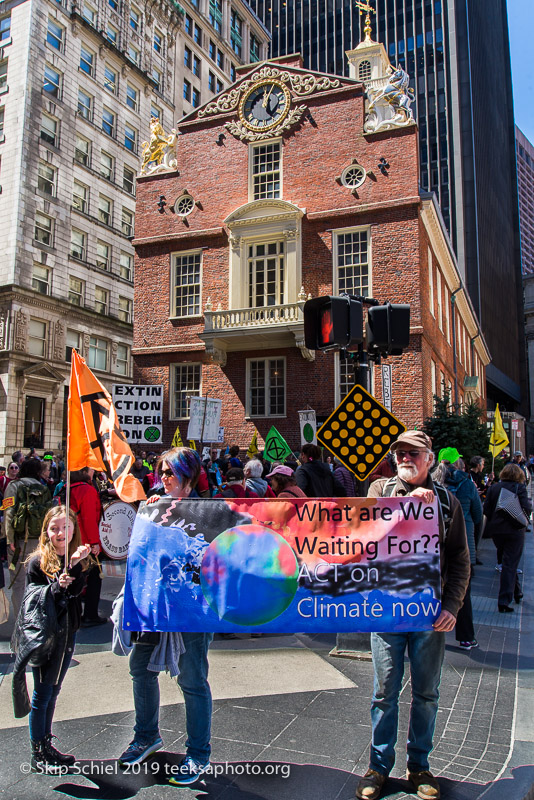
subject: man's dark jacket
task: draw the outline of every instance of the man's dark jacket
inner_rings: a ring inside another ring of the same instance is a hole
[[[295,473],[295,479],[297,484],[304,492],[309,497],[347,497],[346,490],[335,477],[327,464],[323,462],[310,460],[306,463],[298,467]]]

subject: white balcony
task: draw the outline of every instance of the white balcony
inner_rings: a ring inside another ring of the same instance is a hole
[[[205,342],[207,351],[214,361],[223,365],[226,363],[226,353],[249,350],[262,350],[298,346],[303,357],[308,360],[314,360],[314,353],[307,350],[304,345],[304,322],[303,309],[306,295],[300,294],[298,302],[261,307],[224,310],[220,308],[214,311],[209,298],[204,313],[205,327],[200,336]]]

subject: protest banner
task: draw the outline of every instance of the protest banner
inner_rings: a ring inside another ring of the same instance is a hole
[[[200,397],[190,397],[190,418],[187,435],[187,439],[205,442],[213,442],[218,441],[222,403],[221,399]]]
[[[317,444],[316,433],[316,414],[315,410],[306,410],[298,411],[301,437],[301,446],[308,444]]]
[[[112,399],[122,431],[130,444],[153,444],[162,442],[163,386],[159,385],[143,385],[113,384],[112,389]]]
[[[270,500],[178,500],[166,495],[154,504],[142,506],[137,516],[129,548],[125,588],[124,623],[125,630],[245,632],[274,632],[403,631],[429,630],[440,611],[440,566],[437,504],[428,505],[413,497],[381,498]]]

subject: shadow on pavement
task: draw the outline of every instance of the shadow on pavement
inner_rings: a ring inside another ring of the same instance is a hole
[[[318,765],[269,762],[230,762],[226,764],[213,764],[214,772],[206,775],[190,788],[182,787],[190,795],[213,800],[220,798],[227,800],[353,800],[360,775]],[[78,762],[79,774],[93,783],[95,788],[86,785],[65,782],[54,787],[56,791],[80,800],[127,800],[134,797],[144,788],[166,785],[174,767],[178,765],[182,756],[175,753],[160,752],[146,762],[128,771],[121,770],[115,761],[82,761]],[[513,800],[523,800],[526,793],[525,787],[531,783],[533,768],[527,766],[514,769],[512,777],[502,779],[491,784],[455,781],[440,777],[441,800],[501,800],[503,796]],[[407,781],[390,777],[384,786],[381,798],[402,798],[414,796]],[[222,773],[214,774],[219,767]]]

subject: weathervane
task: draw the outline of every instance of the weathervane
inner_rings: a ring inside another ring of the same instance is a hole
[[[364,0],[355,0],[355,5],[359,10],[361,16],[366,11],[365,25],[364,29],[365,37],[365,41],[371,41],[371,27],[370,14],[375,13],[376,15],[376,11],[370,4],[370,0],[368,2],[364,2]]]

